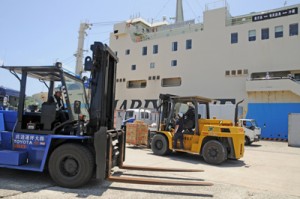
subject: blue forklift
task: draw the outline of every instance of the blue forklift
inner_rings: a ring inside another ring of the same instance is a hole
[[[17,111],[0,111],[0,167],[5,168],[41,172],[48,171],[51,177],[56,184],[63,187],[72,188],[83,186],[93,177],[102,180],[117,182],[148,184],[207,186],[213,185],[207,182],[202,182],[159,180],[114,176],[112,172],[113,167],[124,169],[159,171],[198,172],[203,170],[175,169],[169,169],[148,167],[128,166],[123,165],[125,154],[126,135],[123,131],[114,129],[115,90],[116,68],[118,59],[113,51],[106,45],[96,41],[91,47],[93,53],[92,57],[85,57],[85,70],[90,71],[91,77],[89,82],[91,95],[89,101],[85,91],[84,80],[64,70],[61,63],[49,66],[1,66],[10,71],[20,82],[19,106]],[[58,111],[55,102],[44,101],[39,110],[29,112],[25,107],[26,88],[33,85],[26,85],[28,77],[34,78],[40,81],[48,91],[48,99],[52,96],[58,84],[62,92],[66,110]],[[58,115],[63,113],[66,119],[62,121]]]

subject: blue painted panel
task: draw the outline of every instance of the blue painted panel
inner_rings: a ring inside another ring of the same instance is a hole
[[[4,152],[0,154],[0,167],[12,168],[16,169],[36,171],[43,171],[49,148],[50,144],[51,144],[51,140],[48,135],[32,134],[21,133],[15,132],[12,137],[12,132],[1,132],[2,141],[0,146],[0,150],[3,150]],[[11,157],[8,161],[7,158],[9,156]]]
[[[7,150],[0,155],[0,167],[24,170],[37,171],[42,172],[44,169],[48,155],[49,150],[51,143],[53,139],[65,139],[63,140],[72,139],[80,140],[89,139],[92,137],[88,136],[79,136],[57,135],[52,135],[30,134],[14,132],[13,137],[11,132],[0,132],[2,139],[2,143],[0,146],[0,150]],[[5,160],[9,154],[13,154],[10,161]]]
[[[10,132],[1,132],[1,144],[0,149],[3,150],[10,150],[12,149],[11,134]]]
[[[0,113],[2,113],[4,117],[4,123],[6,132],[7,131],[12,131],[16,122],[17,118],[17,111],[6,111],[0,110]]]
[[[288,139],[288,117],[289,113],[300,113],[300,103],[248,103],[248,110],[246,118],[252,118],[256,120],[259,127],[261,127],[262,131],[262,138],[273,138]]]
[[[32,164],[41,165],[42,162],[46,155],[45,152],[46,147],[50,145],[50,140],[48,135],[33,134],[19,133],[14,133],[13,140],[13,146],[14,150],[16,150],[27,151],[28,155],[28,163]]]
[[[19,151],[5,150],[1,150],[0,153],[0,164],[9,165],[13,165],[17,166],[26,164],[27,154],[27,152],[25,151]]]
[[[3,114],[4,113],[0,113],[0,131],[5,131],[4,117]],[[1,137],[0,139],[1,141]]]

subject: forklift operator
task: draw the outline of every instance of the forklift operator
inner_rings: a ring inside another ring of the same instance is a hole
[[[62,94],[61,90],[57,90],[57,92],[56,90],[54,96],[50,97],[48,102],[51,103],[56,103],[56,112],[57,112],[56,116],[58,120],[62,123],[66,121],[67,121],[67,114],[63,111],[67,109],[64,107],[64,103],[62,98]]]
[[[60,90],[56,90],[58,91],[55,91],[54,97],[53,95],[49,100],[50,103],[54,103],[55,101],[56,105],[56,109],[57,111],[61,110],[65,110],[65,109],[62,97],[62,92]]]
[[[183,138],[184,122],[183,117],[183,113],[179,112],[178,115],[179,117],[177,121],[176,120],[175,132],[174,136],[173,149],[176,149],[177,143],[178,138],[180,141],[180,149],[184,150]]]

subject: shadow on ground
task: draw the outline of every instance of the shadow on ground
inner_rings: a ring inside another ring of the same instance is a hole
[[[208,194],[192,193],[186,193],[180,192],[168,191],[150,190],[144,189],[128,188],[111,186],[111,187],[108,188],[111,189],[121,191],[138,192],[154,194],[160,194],[167,195],[182,196],[199,197],[208,197],[212,198],[213,196],[212,194]]]
[[[57,186],[51,179],[51,178],[47,172],[42,173],[29,171],[14,170],[2,168],[0,168],[0,190],[4,190],[0,192],[0,198],[9,197],[22,197],[22,194],[29,193],[37,194],[43,190],[48,190],[60,192],[63,194],[74,194],[76,198],[87,198],[90,196],[103,196],[106,191],[111,190],[131,192],[148,193],[152,194],[175,195],[187,196],[198,197],[213,197],[213,195],[209,194],[182,192],[166,191],[162,191],[155,186],[151,186],[150,189],[145,189],[145,187],[138,188],[134,188],[129,185],[126,186],[122,183],[114,183],[107,181],[101,181],[94,179],[84,186],[76,189],[70,189]],[[122,172],[115,172],[114,176],[127,175],[127,176],[159,178],[160,177],[149,176],[145,175],[129,174],[125,174]],[[184,180],[181,178],[173,177],[169,177],[169,179],[176,180]],[[194,180],[196,179],[183,179],[185,180]],[[199,181],[203,181],[202,179],[198,179]]]
[[[252,143],[251,145],[247,145],[244,147],[248,148],[246,147],[252,148],[250,147],[254,148],[258,148],[263,146],[260,144],[256,144]]]
[[[199,155],[195,154],[191,154],[183,152],[174,152],[176,153],[171,153],[165,156],[164,157],[177,161],[181,161],[197,165],[208,165],[218,167],[242,167],[246,165],[243,160],[235,160],[229,159],[224,162],[220,165],[211,165],[205,162],[203,158]],[[151,152],[153,151],[149,151],[148,155],[156,155]]]
[[[5,190],[0,192],[0,198],[11,196],[17,196],[28,192],[33,193],[37,193],[42,190],[48,190],[57,191],[65,193],[72,193],[76,195],[76,197],[83,198],[87,197],[91,195],[100,196],[106,191],[108,187],[111,183],[105,181],[101,184],[97,179],[93,179],[86,185],[82,187],[75,189],[70,189],[57,186],[52,180],[48,173],[46,172],[41,173],[39,172],[25,171],[0,168],[0,190]],[[100,185],[105,184],[105,187]],[[99,189],[99,185],[102,187]]]

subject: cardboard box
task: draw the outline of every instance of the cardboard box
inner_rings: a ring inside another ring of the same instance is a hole
[[[134,145],[147,145],[148,137],[148,125],[141,121],[137,121],[133,123],[127,123],[126,126],[126,143]]]

